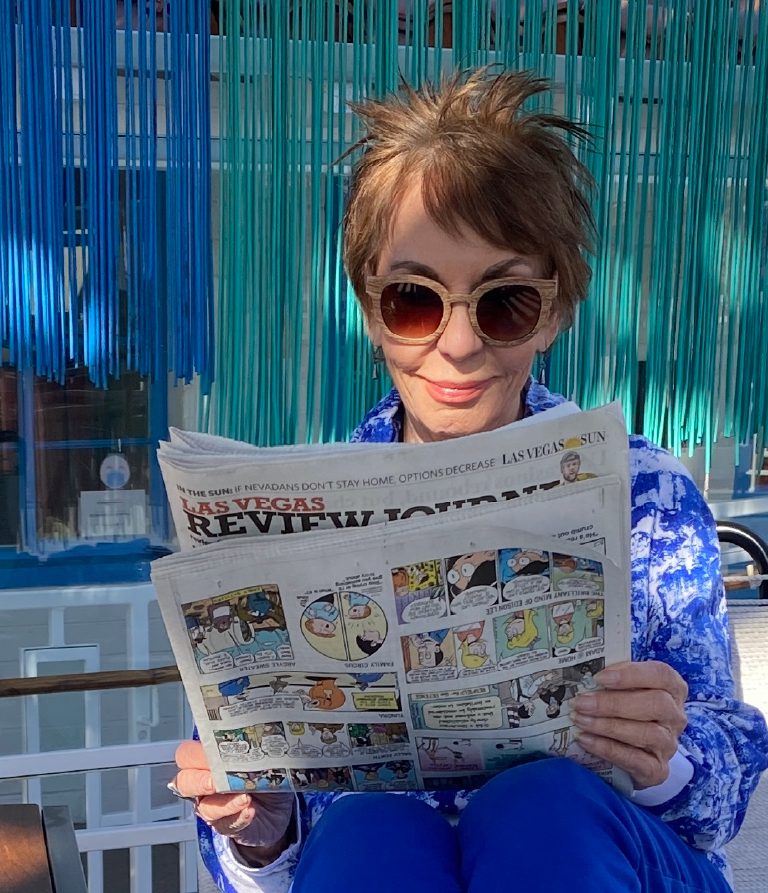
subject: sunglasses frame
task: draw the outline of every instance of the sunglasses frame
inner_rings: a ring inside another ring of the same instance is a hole
[[[373,321],[381,325],[392,340],[404,344],[427,344],[439,339],[447,326],[453,304],[467,304],[469,319],[474,332],[484,343],[498,347],[510,347],[527,342],[537,334],[549,319],[558,291],[558,279],[536,279],[513,277],[507,277],[486,281],[468,294],[452,293],[440,283],[420,275],[392,273],[384,276],[370,276],[366,278],[366,292],[372,300],[371,314]],[[531,332],[520,338],[509,341],[496,340],[484,333],[477,320],[477,305],[484,295],[496,288],[509,285],[533,286],[541,296],[541,307],[536,325]],[[393,333],[385,323],[381,309],[381,295],[387,286],[393,283],[422,285],[434,291],[442,300],[443,310],[441,321],[434,332],[426,336],[411,338]]]

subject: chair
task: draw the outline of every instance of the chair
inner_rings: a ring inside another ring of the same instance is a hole
[[[768,581],[764,580],[759,587],[759,598],[729,600],[729,614],[732,648],[732,662],[738,697],[755,706],[768,716],[768,662],[764,659],[768,651]],[[768,777],[764,775],[753,797],[740,833],[726,849],[734,871],[734,893],[765,893],[768,867]],[[768,545],[750,529],[740,524],[727,521],[717,524],[718,535],[722,543],[736,545],[749,555],[759,575],[768,575]],[[725,574],[724,581],[729,589],[729,575]]]

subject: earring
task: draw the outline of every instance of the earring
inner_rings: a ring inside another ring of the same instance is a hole
[[[372,380],[378,380],[379,376],[379,367],[384,361],[384,354],[381,345],[373,346],[372,355],[373,364],[372,371]]]
[[[538,355],[538,365],[537,380],[540,385],[546,386],[548,369],[550,357],[550,352],[551,348],[547,346],[546,350]]]

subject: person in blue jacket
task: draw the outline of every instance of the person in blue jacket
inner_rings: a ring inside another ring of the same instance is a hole
[[[182,795],[197,798],[201,854],[219,889],[241,893],[317,893],[364,888],[367,893],[398,891],[569,893],[725,893],[731,889],[723,845],[737,833],[759,775],[768,765],[768,731],[761,713],[736,699],[730,667],[726,612],[714,522],[702,496],[679,461],[641,436],[630,439],[631,473],[632,660],[595,673],[596,688],[571,700],[582,750],[627,770],[634,789],[626,796],[567,758],[543,759],[504,771],[477,790],[395,793],[215,794],[199,742],[181,744],[175,785]],[[589,175],[569,146],[585,132],[566,118],[527,110],[526,102],[548,88],[531,74],[482,70],[357,106],[366,128],[344,218],[345,268],[362,307],[373,347],[386,363],[396,388],[368,413],[352,436],[354,441],[427,443],[496,428],[547,409],[563,401],[531,376],[536,356],[547,352],[586,294],[591,271],[585,258],[593,234]]]

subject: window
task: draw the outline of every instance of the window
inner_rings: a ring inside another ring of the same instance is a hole
[[[110,380],[107,389],[98,388],[89,380],[88,369],[71,363],[61,384],[35,376],[32,371],[10,368],[5,350],[0,368],[0,505],[0,561],[16,555],[47,556],[87,545],[118,544],[126,553],[132,545],[166,544],[169,536],[165,494],[155,456],[157,441],[167,431],[167,384],[164,378],[153,384],[149,377],[129,370]],[[77,247],[77,287],[82,289],[85,246],[81,208],[82,177],[75,175],[75,236]],[[121,227],[119,273],[121,313],[126,313],[125,268],[125,174],[120,172]],[[165,173],[157,172],[159,232],[163,231],[165,208],[163,193]],[[165,301],[165,282],[160,277],[158,299]],[[166,368],[165,358],[159,358],[158,369]],[[125,348],[121,343],[120,352],[124,360]]]

